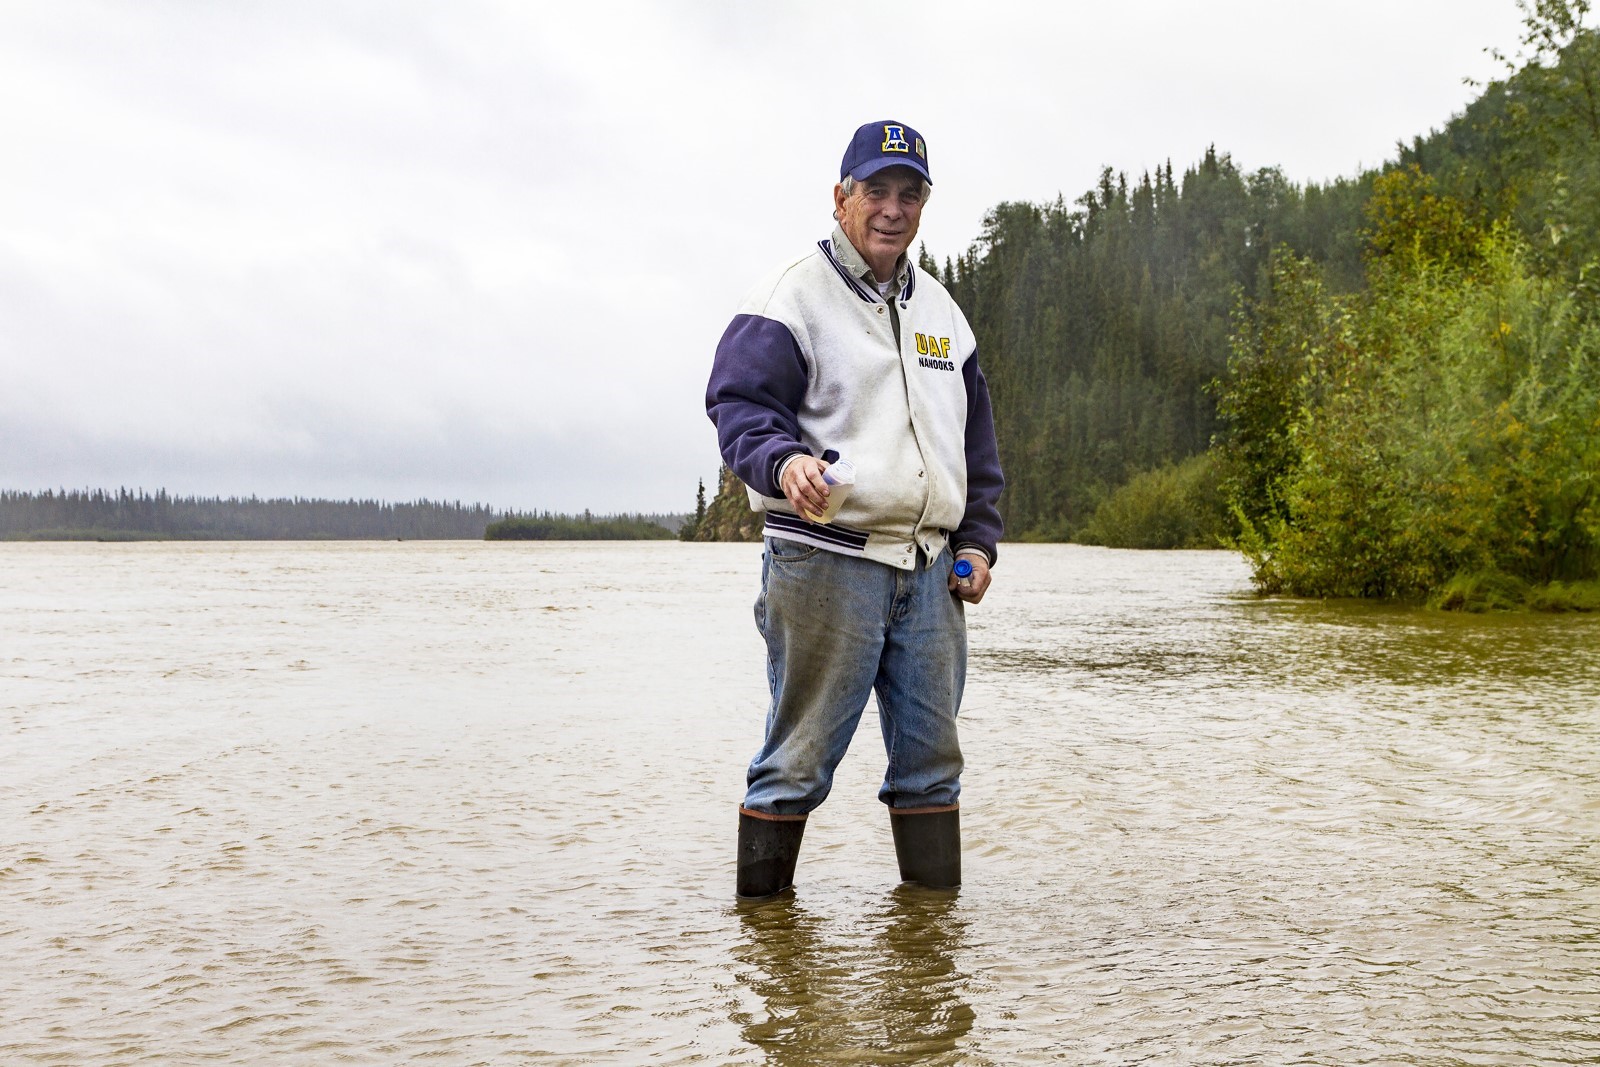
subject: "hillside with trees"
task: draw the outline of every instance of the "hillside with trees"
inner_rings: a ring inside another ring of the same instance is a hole
[[[750,509],[746,489],[729,468],[724,465],[719,470],[719,482],[716,495],[709,506],[705,503],[704,484],[700,484],[695,515],[685,522],[679,533],[680,539],[687,541],[712,542],[752,542],[761,540],[762,516]]]
[[[965,255],[937,270],[972,322],[991,393],[1008,484],[1003,506],[1009,537],[1027,540],[1075,540],[1107,493],[1137,476],[1206,451],[1217,430],[1216,404],[1206,385],[1225,371],[1236,303],[1262,290],[1273,248],[1285,246],[1320,262],[1349,289],[1360,285],[1360,242],[1353,224],[1372,178],[1299,188],[1274,168],[1243,174],[1227,154],[1213,151],[1175,178],[1170,163],[1135,180],[1105,170],[1097,187],[1070,204],[1002,204],[987,216],[981,240]]]

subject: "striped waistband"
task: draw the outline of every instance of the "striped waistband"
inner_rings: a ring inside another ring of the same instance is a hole
[[[766,512],[763,534],[855,556],[864,556],[868,537],[867,533],[835,524],[820,524],[807,521],[798,516],[782,512]]]

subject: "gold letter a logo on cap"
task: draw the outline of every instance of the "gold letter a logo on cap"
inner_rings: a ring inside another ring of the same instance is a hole
[[[885,136],[881,151],[886,152],[910,153],[911,145],[906,141],[903,127],[899,125],[885,124]]]

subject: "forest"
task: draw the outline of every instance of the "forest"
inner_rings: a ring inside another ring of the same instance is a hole
[[[587,511],[577,517],[546,512],[526,515],[513,515],[490,524],[483,537],[488,540],[671,540],[682,523],[682,516],[651,516],[639,515],[593,516]]]
[[[1385,166],[1325,184],[1297,184],[1276,167],[1246,173],[1216,147],[1178,173],[1168,161],[1135,177],[1109,169],[1073,203],[1002,203],[988,213],[978,240],[959,258],[919,263],[949,288],[972,323],[991,393],[1008,488],[1001,502],[1009,540],[1067,540],[1124,547],[1234,547],[1244,552],[1263,593],[1415,599],[1467,606],[1600,579],[1600,210],[1600,34],[1588,26],[1589,0],[1520,0],[1524,31],[1514,56],[1491,51],[1505,71],[1443,127],[1398,146]],[[712,540],[753,536],[740,489],[725,470],[714,501],[700,505],[684,536]]]
[[[499,512],[487,505],[435,502],[390,503],[374,500],[275,499],[182,497],[122,488],[115,491],[83,489],[35,492],[0,490],[0,540],[318,540],[339,539],[418,540],[483,539],[649,539],[670,537],[683,521],[682,515],[570,516],[546,512],[527,514]]]

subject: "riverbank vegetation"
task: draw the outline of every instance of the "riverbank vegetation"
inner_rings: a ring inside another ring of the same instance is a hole
[[[1522,0],[1524,35],[1504,74],[1442,128],[1403,143],[1386,166],[1325,184],[1297,185],[1274,166],[1247,173],[1218,149],[1178,174],[1169,161],[1135,178],[1106,169],[1095,187],[1070,204],[1001,203],[987,215],[979,240],[962,256],[920,263],[950,289],[971,320],[990,387],[1008,487],[1001,503],[1009,537],[1140,547],[1234,546],[1245,552],[1262,592],[1426,600],[1458,607],[1489,601],[1472,590],[1523,589],[1519,602],[1586,604],[1585,583],[1600,580],[1600,35],[1586,24],[1589,0]],[[744,508],[742,486],[726,478],[705,514]],[[738,529],[726,514],[710,535]]]
[[[1073,538],[1081,543],[1114,547],[1150,549],[1216,548],[1230,536],[1230,520],[1220,488],[1218,463],[1211,453],[1205,452],[1137,474],[1093,507],[1089,518]]]

